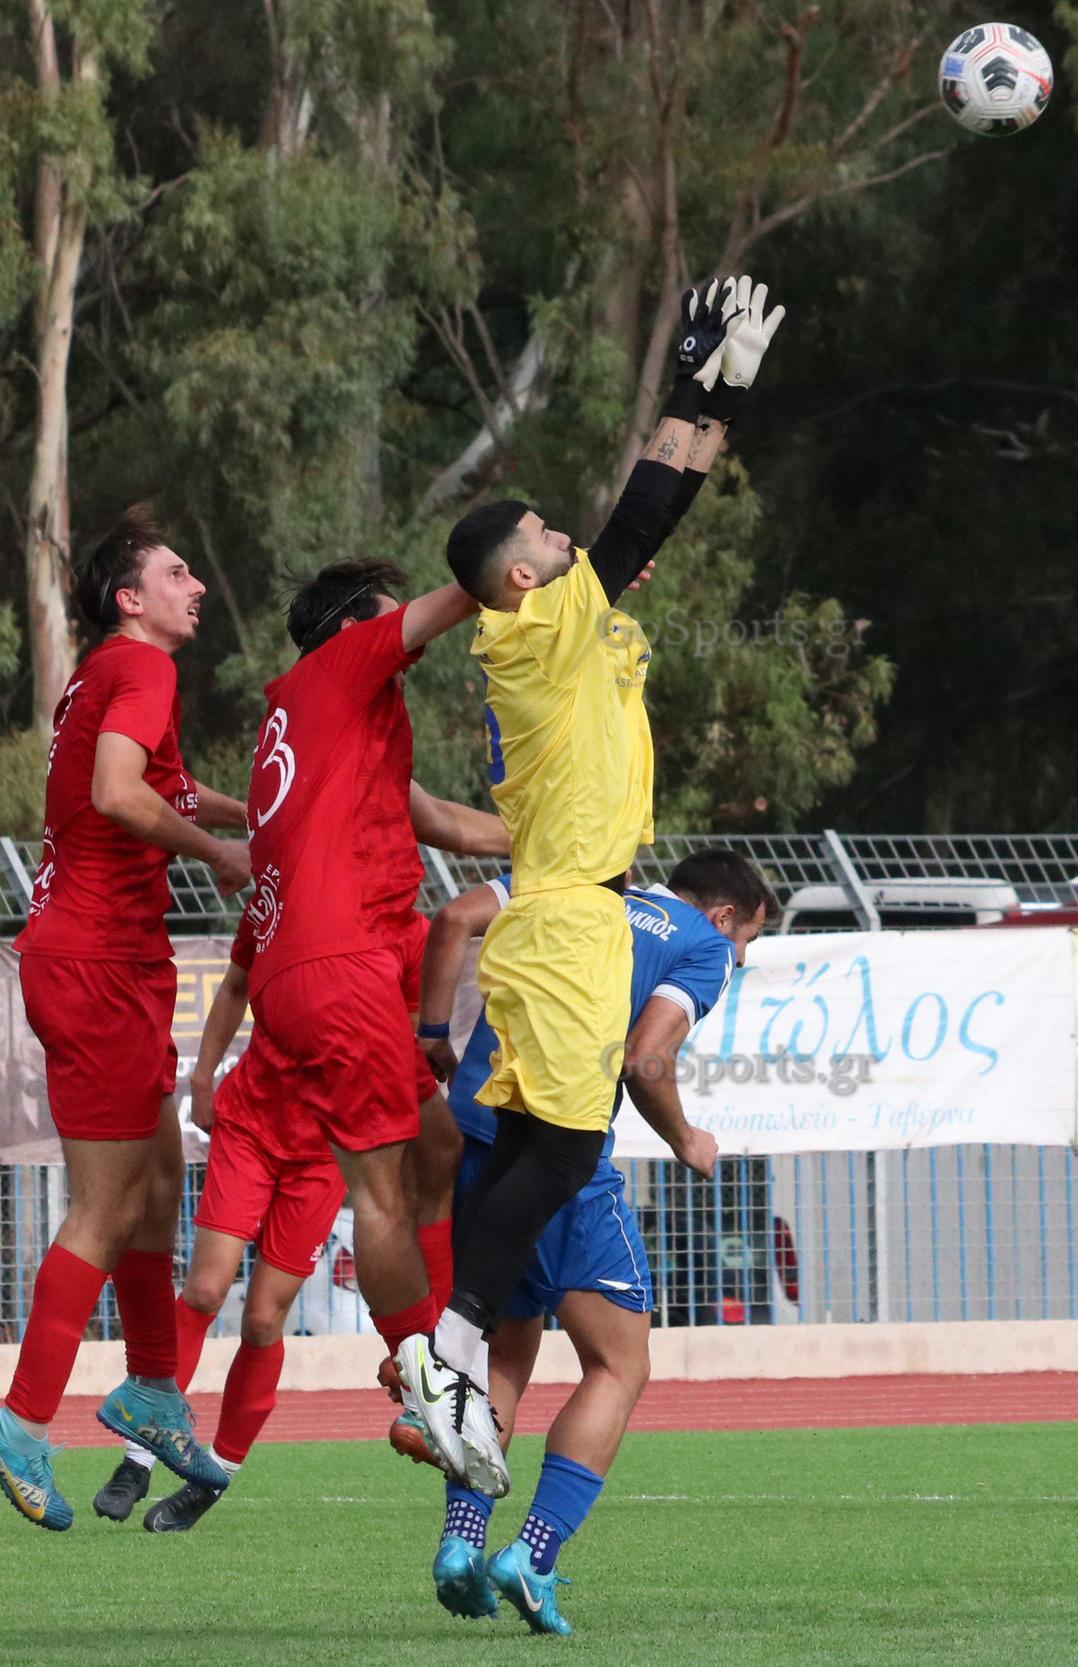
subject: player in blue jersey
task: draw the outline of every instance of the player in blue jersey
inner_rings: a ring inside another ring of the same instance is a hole
[[[594,1178],[553,1219],[538,1240],[535,1258],[489,1345],[490,1394],[503,1426],[503,1447],[508,1445],[519,1398],[530,1379],[547,1313],[555,1313],[581,1360],[582,1380],[551,1426],[539,1486],[518,1538],[486,1562],[486,1530],[494,1500],[483,1493],[448,1482],[444,1532],[433,1569],[438,1599],[452,1613],[472,1617],[495,1613],[500,1592],[536,1632],[571,1632],[556,1603],[557,1553],[594,1505],[648,1375],[652,1281],[644,1246],[624,1192],[624,1178],[612,1163],[613,1128]],[[729,850],[711,849],[687,857],[670,875],[670,885],[626,890],[625,903],[633,944],[631,1012],[625,1072],[633,1102],[681,1161],[703,1176],[711,1177],[718,1153],[714,1138],[687,1122],[673,1073],[677,1054],[691,1027],[715,1005],[774,905],[769,890],[744,859]],[[455,899],[434,918],[423,968],[421,1025],[431,1030],[447,1026],[470,938],[481,935],[510,897],[508,875]],[[473,1097],[488,1075],[496,1039],[481,1012],[459,1065],[446,1038],[424,1043],[435,1073],[452,1078],[449,1104],[466,1139],[457,1188],[457,1208],[468,1195],[495,1135],[496,1118]]]

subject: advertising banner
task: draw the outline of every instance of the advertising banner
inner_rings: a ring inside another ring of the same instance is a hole
[[[1075,935],[1063,928],[825,934],[769,938],[753,945],[722,1003],[689,1034],[678,1063],[681,1100],[691,1120],[714,1133],[723,1154],[754,1154],[985,1143],[1064,1145],[1077,1140],[1078,1078]],[[25,1020],[14,952],[0,946],[0,1163],[58,1162],[61,1151],[49,1116],[42,1051]],[[178,996],[173,1032],[179,1056],[177,1092],[188,1159],[205,1158],[207,1140],[189,1124],[187,1088],[206,1014],[229,959],[227,938],[180,938],[177,942]],[[626,1099],[616,1125],[617,1157],[669,1157],[669,1151]],[[460,1053],[478,1009],[473,954],[454,1014],[453,1041]],[[250,1029],[249,1013],[224,1064],[235,1064]]]
[[[681,1101],[690,1120],[713,1133],[723,1154],[864,1150],[972,1143],[1064,1145],[1075,1141],[1078,1080],[1075,1015],[1075,937],[1067,928],[821,934],[767,938],[752,945],[724,1000],[689,1035],[678,1062]],[[618,1119],[616,1154],[623,1158],[668,1156],[668,1150],[627,1101]]]

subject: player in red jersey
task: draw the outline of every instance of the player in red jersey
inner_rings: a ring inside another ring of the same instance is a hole
[[[236,1279],[247,1242],[257,1243],[257,1256],[245,1296],[239,1346],[228,1375],[211,1455],[232,1476],[239,1469],[273,1407],[284,1354],[283,1329],[298,1292],[316,1264],[345,1196],[344,1180],[315,1117],[301,1100],[303,1085],[291,1063],[255,1025],[247,1051],[214,1091],[215,1074],[236,1034],[247,1007],[254,939],[248,910],[243,918],[231,951],[231,963],[208,1016],[191,1082],[194,1123],[212,1135],[192,1258],[176,1310],[179,1344],[178,1384],[185,1391],[194,1375],[208,1329]],[[415,1048],[416,1084],[423,1138],[410,1155],[419,1163],[412,1180],[420,1244],[437,1308],[443,1307],[452,1285],[451,1230],[452,1189],[462,1142],[422,1050]],[[413,827],[424,843],[469,854],[477,845],[486,850],[504,838],[499,818],[429,795],[413,781],[410,796]],[[125,1457],[93,1502],[98,1515],[124,1521],[147,1492],[152,1457],[136,1444],[128,1444]],[[143,1525],[152,1532],[187,1531],[221,1496],[221,1489],[190,1482],[149,1509]],[[418,1013],[421,968],[429,922],[416,912],[407,925],[405,998],[410,1014]]]
[[[453,584],[399,607],[390,593],[405,577],[389,563],[363,561],[327,567],[298,591],[289,610],[288,629],[301,654],[294,667],[266,687],[268,705],[256,746],[248,802],[256,892],[251,907],[257,945],[250,980],[255,1019],[314,1087],[303,1091],[340,1163],[355,1214],[356,1280],[391,1353],[408,1333],[432,1329],[436,1316],[407,1194],[404,1153],[420,1129],[414,1064],[415,1044],[405,997],[406,933],[423,870],[410,817],[412,742],[400,682],[427,642],[473,614],[476,606]]]
[[[86,618],[106,636],[78,665],[58,706],[48,765],[44,849],[26,927],[16,941],[26,1015],[45,1049],[49,1106],[63,1146],[70,1196],[68,1212],[38,1271],[31,1312],[0,1426],[0,1488],[23,1515],[47,1529],[67,1529],[74,1513],[55,1487],[46,1432],[69,1378],[80,1340],[108,1275],[113,1278],[127,1346],[128,1380],[108,1397],[97,1416],[111,1427],[122,1426],[181,1475],[219,1481],[222,1474],[194,1440],[177,1387],[172,1251],[184,1170],[174,1098],[176,1056],[170,1033],[177,978],[163,919],[168,905],[167,866],[172,853],[200,858],[214,870],[222,896],[241,890],[250,874],[246,842],[217,839],[207,827],[244,827],[244,806],[193,781],[184,771],[178,744],[179,709],[173,653],[195,636],[204,589],[141,507],[127,512],[80,572],[75,595]]]
[[[179,1345],[177,1383],[185,1392],[198,1364],[207,1331],[237,1276],[247,1243],[255,1242],[257,1254],[245,1298],[238,1349],[227,1378],[212,1458],[231,1477],[238,1469],[272,1409],[283,1358],[283,1329],[297,1293],[317,1262],[344,1198],[344,1183],[318,1126],[299,1096],[295,1068],[256,1026],[245,1053],[214,1091],[214,1076],[246,1012],[253,937],[246,912],[233,943],[230,964],[209,1013],[191,1080],[194,1122],[212,1135],[192,1258],[175,1310]],[[130,1442],[123,1461],[93,1501],[97,1515],[123,1521],[147,1491],[154,1456]],[[221,1488],[187,1481],[179,1493],[151,1508],[144,1525],[151,1529],[189,1527],[221,1496]]]

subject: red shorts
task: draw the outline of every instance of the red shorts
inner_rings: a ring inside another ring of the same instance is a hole
[[[157,1130],[162,1099],[175,1089],[177,1056],[171,1033],[177,983],[174,961],[137,962],[72,960],[34,953],[20,954],[20,980],[28,1022],[45,1049],[47,1091],[52,1119],[61,1138],[103,1141],[149,1139]]]
[[[408,1013],[414,1017],[419,1012],[421,966],[430,926],[429,919],[415,910],[408,927],[402,937],[402,948],[404,959],[404,977],[403,990]],[[437,1081],[432,1073],[426,1056],[417,1043],[415,1047],[417,1096],[420,1104],[440,1092]]]
[[[302,1101],[318,1121],[326,1137],[344,1151],[362,1151],[415,1138],[419,1131],[418,1102],[438,1089],[415,1039],[407,1002],[407,985],[414,981],[421,927],[404,932],[396,942],[354,953],[300,963],[277,974],[252,998],[256,1020],[275,1044],[299,1069]]]
[[[214,1122],[205,1182],[195,1220],[196,1226],[255,1243],[264,1262],[302,1280],[313,1271],[345,1198],[345,1185],[328,1148],[323,1157],[301,1161],[284,1158],[266,1149],[255,1134],[239,1123],[217,1117]]]

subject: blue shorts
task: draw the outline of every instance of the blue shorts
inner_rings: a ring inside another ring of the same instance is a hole
[[[649,1312],[654,1305],[649,1264],[637,1223],[624,1195],[624,1176],[604,1157],[591,1181],[551,1220],[539,1240],[535,1259],[506,1308],[508,1318],[527,1319],[557,1311],[568,1291],[597,1292],[615,1304],[635,1312]],[[490,1150],[490,1146],[466,1135],[456,1186],[455,1207],[458,1212]]]

